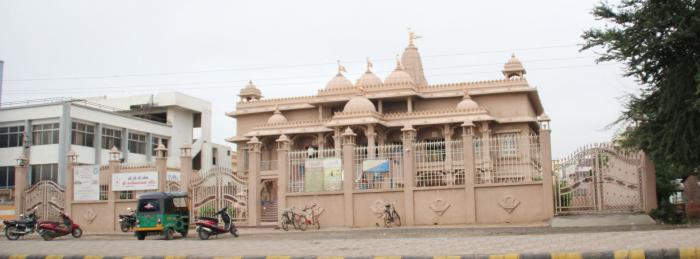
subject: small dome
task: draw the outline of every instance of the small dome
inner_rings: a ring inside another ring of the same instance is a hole
[[[522,76],[527,73],[523,65],[515,55],[513,54],[509,60],[505,63],[503,73],[507,78],[512,78],[510,77],[517,76],[522,77]]]
[[[380,78],[377,76],[372,72],[368,70],[368,71],[361,75],[361,77],[357,79],[355,86],[359,87],[372,86],[377,85],[381,85],[383,84]]]
[[[471,98],[467,93],[465,90],[463,100],[459,102],[456,108],[456,109],[461,110],[470,110],[479,108],[478,104],[474,101]]]
[[[343,74],[339,73],[335,76],[326,84],[325,89],[335,89],[348,88],[352,88],[353,86],[352,82],[348,79],[343,75]]]
[[[411,75],[406,72],[403,68],[403,67],[397,57],[397,66],[394,71],[391,72],[384,81],[384,83],[388,85],[393,84],[403,84],[407,83],[414,84],[414,81]]]
[[[367,98],[363,95],[357,95],[353,97],[345,104],[343,111],[344,112],[376,112],[376,109],[373,103]]]
[[[287,118],[277,109],[276,108],[272,116],[270,116],[267,122],[267,124],[284,124],[288,122]]]
[[[239,96],[243,97],[244,96],[261,96],[261,91],[251,82],[253,81],[249,81],[249,83],[240,91]]]

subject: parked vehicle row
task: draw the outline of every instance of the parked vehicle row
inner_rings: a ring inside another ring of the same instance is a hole
[[[4,230],[5,237],[9,240],[16,240],[23,236],[37,232],[44,240],[48,241],[58,237],[70,234],[75,238],[80,238],[83,232],[79,225],[74,223],[72,219],[67,214],[60,212],[60,217],[63,222],[47,221],[39,221],[36,211],[37,207],[35,206],[28,215],[20,215],[20,219],[16,220],[7,220],[2,222],[6,226]]]
[[[314,226],[317,230],[320,229],[320,222],[318,218],[318,212],[315,210],[319,207],[315,202],[311,206],[307,206],[298,213],[296,212],[294,207],[285,209],[282,214],[280,222],[283,230],[287,231],[290,229],[290,225],[294,228],[303,231],[305,231],[308,227],[310,225]]]

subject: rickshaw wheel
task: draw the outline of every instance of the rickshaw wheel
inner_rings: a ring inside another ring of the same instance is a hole
[[[187,238],[188,232],[188,230],[186,229],[181,232],[180,233],[183,239],[186,238]]]
[[[173,237],[173,231],[169,228],[168,228],[163,231],[163,235],[165,240],[171,240]]]
[[[146,234],[144,233],[138,232],[135,234],[138,240],[145,240],[146,236]]]

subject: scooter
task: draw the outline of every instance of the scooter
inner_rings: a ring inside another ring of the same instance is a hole
[[[212,217],[198,217],[195,222],[196,227],[196,231],[198,235],[201,240],[206,240],[212,235],[216,235],[225,233],[229,232],[235,237],[239,237],[238,231],[227,212],[228,207],[225,207],[219,211]],[[222,220],[224,223],[223,227],[219,226],[218,221],[218,215],[221,215]]]
[[[39,217],[36,214],[36,205],[28,215],[20,215],[20,220],[8,220],[2,222],[5,226],[4,233],[8,240],[16,240],[20,237],[29,234],[33,233],[36,229]]]
[[[70,217],[62,212],[60,214],[64,224],[58,222],[48,221],[44,221],[40,222],[38,228],[38,232],[42,238],[46,241],[50,241],[54,238],[70,234],[75,238],[80,238],[82,235],[82,230],[79,225],[74,223]]]
[[[136,217],[135,217],[131,208],[127,208],[128,213],[130,214],[120,214],[119,217],[120,228],[122,232],[127,232],[131,229],[133,229],[136,225]]]

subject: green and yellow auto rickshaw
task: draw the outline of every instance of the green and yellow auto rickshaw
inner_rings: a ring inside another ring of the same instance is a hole
[[[135,235],[139,240],[143,240],[149,235],[162,235],[166,241],[172,239],[175,232],[179,233],[184,238],[187,236],[189,223],[189,203],[187,193],[181,192],[152,192],[146,193],[139,196],[136,214],[136,226],[134,229]]]

